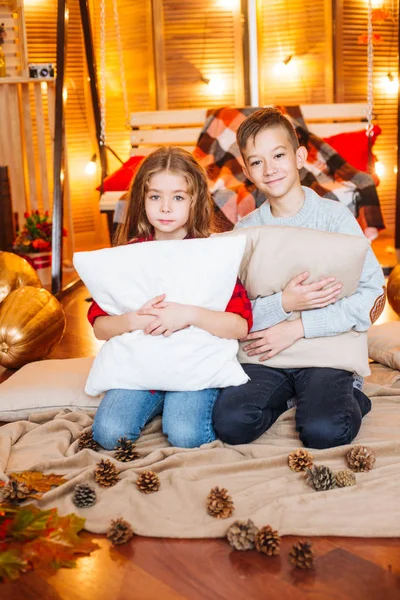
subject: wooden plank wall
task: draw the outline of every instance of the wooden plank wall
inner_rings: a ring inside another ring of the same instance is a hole
[[[159,46],[163,46],[165,78],[165,100],[160,108],[184,108],[230,106],[242,106],[244,102],[242,27],[240,4],[237,0],[230,2],[222,2],[218,0],[192,0],[184,2],[180,0],[164,0],[157,3],[158,9],[163,11],[162,15],[155,13],[155,20],[162,18],[163,23],[159,30],[162,39],[157,39]],[[211,80],[208,84],[202,81],[202,77]]]
[[[386,76],[390,71],[398,79],[397,66],[397,35],[399,14],[397,1],[391,0],[385,2],[373,2],[373,6],[379,7],[384,6],[392,12],[393,20],[374,25],[374,32],[382,35],[382,42],[374,46],[374,88],[376,120],[382,128],[382,133],[374,147],[374,152],[385,169],[378,190],[387,228],[393,231],[395,220],[395,202],[396,180],[395,167],[397,167],[397,90],[387,91]],[[367,47],[357,43],[358,37],[367,31],[367,0],[337,0],[337,22],[336,27],[337,35],[336,60],[336,101],[341,102],[362,102],[366,100],[367,82]]]
[[[308,104],[329,102],[333,102],[332,37],[331,0],[258,0],[257,9],[258,15],[260,99],[262,104]],[[287,65],[282,62],[292,56]]]

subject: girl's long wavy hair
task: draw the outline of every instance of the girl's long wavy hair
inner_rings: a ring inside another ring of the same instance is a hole
[[[145,208],[145,197],[151,176],[164,171],[172,172],[184,177],[188,186],[188,192],[191,197],[191,204],[188,223],[188,237],[199,238],[208,237],[215,229],[213,225],[214,218],[213,201],[209,192],[206,172],[189,152],[177,147],[161,147],[146,157],[140,165],[132,182],[127,197],[128,205],[124,222],[119,224],[114,239],[114,245],[122,245],[133,239],[140,238],[146,238],[154,235],[154,230],[147,218]]]

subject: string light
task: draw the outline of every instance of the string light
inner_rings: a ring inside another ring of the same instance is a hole
[[[227,10],[236,10],[238,9],[240,4],[239,0],[217,0],[216,5],[219,9],[220,8]]]
[[[67,102],[68,96],[68,92],[67,87],[64,87],[63,89],[62,96],[65,104]]]
[[[94,153],[90,161],[86,164],[85,169],[86,174],[89,175],[94,175],[96,171],[97,167],[96,161],[97,159],[96,153],[95,155]]]
[[[377,161],[374,166],[376,174],[379,176],[377,177],[382,177],[385,173],[386,169],[384,164],[378,161]]]
[[[399,86],[398,78],[394,76],[391,72],[388,72],[388,73],[384,79],[383,83],[384,85],[385,91],[390,94],[396,94],[398,90]]]
[[[292,54],[288,54],[284,59],[277,63],[275,65],[273,69],[275,75],[283,75],[281,74],[289,75],[293,75],[297,74],[298,69],[298,65],[296,60],[294,60],[295,56]]]
[[[224,79],[218,75],[209,75],[211,76],[201,75],[201,79],[208,87],[211,94],[216,95],[222,95],[224,92],[226,87],[226,83]]]

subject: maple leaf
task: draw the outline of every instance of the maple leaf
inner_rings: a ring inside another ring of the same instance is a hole
[[[46,475],[38,471],[26,471],[19,473],[11,473],[9,476],[27,485],[31,490],[42,493],[45,493],[53,488],[61,485],[67,481],[63,476],[52,474]]]
[[[20,574],[24,572],[28,569],[28,562],[19,556],[17,550],[12,549],[4,552],[0,552],[0,579],[9,580],[15,580],[19,578]]]
[[[16,513],[12,526],[9,527],[8,532],[14,540],[28,540],[33,539],[41,535],[45,535],[48,530],[51,519],[56,510],[57,509],[52,509],[45,511],[43,511],[31,504],[28,505],[22,506]]]
[[[366,33],[362,33],[358,38],[358,44],[363,45],[367,45],[368,43],[368,34]],[[382,36],[381,34],[373,33],[372,38],[372,42],[373,44],[377,44],[382,43]]]
[[[392,16],[389,10],[385,8],[381,7],[383,8],[377,8],[372,10],[372,22],[375,23],[382,23],[386,20],[393,20]]]

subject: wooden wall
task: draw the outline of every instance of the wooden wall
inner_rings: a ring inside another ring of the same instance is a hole
[[[245,35],[245,0],[118,0],[129,111],[150,110],[161,108],[210,107],[245,104],[244,72],[246,63],[243,39]],[[366,101],[366,47],[357,44],[358,35],[366,30],[367,0],[258,0],[260,95],[261,103],[313,103],[339,101]],[[66,85],[67,89],[66,118],[74,228],[78,247],[101,245],[106,241],[105,223],[98,210],[98,194],[94,189],[99,182],[100,171],[89,177],[84,168],[96,149],[79,12],[78,0],[69,0],[69,25]],[[385,41],[375,48],[375,87],[377,120],[384,131],[375,148],[380,161],[387,167],[379,190],[387,225],[393,229],[395,208],[396,118],[396,96],[384,90],[382,80],[390,68],[396,76],[397,54],[397,3],[393,1],[395,22],[376,26]],[[113,13],[111,0],[107,0],[106,97],[107,142],[125,161],[129,154],[129,132],[125,125],[126,119]],[[56,2],[52,0],[24,0],[29,62],[55,62],[56,20]],[[100,0],[90,0],[97,64],[99,68]],[[337,44],[333,47],[332,33],[333,29],[332,12],[336,15]],[[118,167],[118,163],[108,154],[110,171]],[[293,58],[286,67],[281,62],[291,54]],[[211,79],[208,85],[201,78]],[[391,9],[391,0],[385,5]]]
[[[299,104],[333,102],[332,29],[332,12],[331,0],[258,0],[259,77],[260,83],[260,100],[262,104]],[[290,61],[285,66],[284,61],[291,57]]]
[[[373,6],[379,7],[383,5],[392,12],[394,20],[374,24],[374,32],[382,36],[382,42],[374,46],[374,110],[377,122],[382,127],[382,133],[374,147],[374,152],[385,169],[378,190],[387,228],[393,231],[395,220],[395,206],[397,151],[397,90],[388,91],[385,78],[390,71],[397,80],[397,56],[398,2],[389,0],[385,3],[374,1]],[[336,98],[338,102],[358,102],[366,100],[367,86],[367,47],[357,43],[358,37],[367,31],[367,0],[337,0],[336,28],[337,34],[336,57]]]

